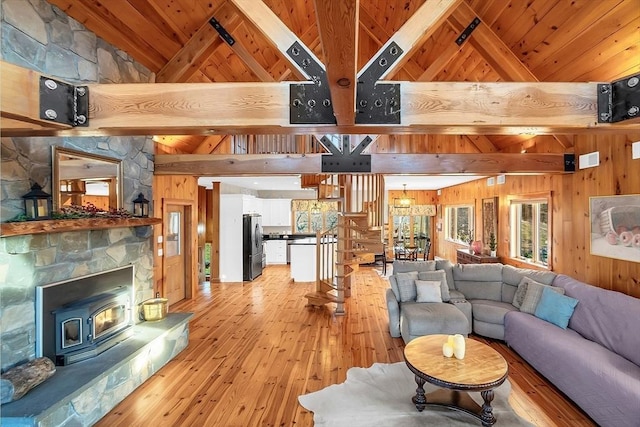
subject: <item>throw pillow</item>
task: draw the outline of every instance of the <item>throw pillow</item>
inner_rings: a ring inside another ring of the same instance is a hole
[[[417,293],[416,302],[428,303],[437,302],[442,302],[441,293],[441,285],[439,281],[429,281],[417,280],[415,281]]]
[[[419,272],[418,277],[419,280],[436,281],[440,282],[441,290],[441,298],[443,302],[447,302],[450,300],[450,296],[446,272],[442,270],[437,270],[435,271],[427,271]]]
[[[554,324],[566,330],[570,319],[579,300],[552,291],[550,288],[544,288],[539,302],[534,314],[536,317]]]
[[[396,273],[395,276],[400,298],[400,302],[415,301],[416,297],[416,291],[415,280],[418,279],[418,272],[407,272],[405,273]]]
[[[516,291],[513,298],[512,305],[517,308],[520,308],[524,300],[526,293],[528,285],[531,282],[542,285],[542,284],[528,277],[523,277],[520,282]]]
[[[547,288],[554,292],[561,294],[564,294],[564,288],[554,287],[549,285],[545,285],[538,283],[534,281],[530,281],[527,286],[527,290],[521,306],[519,311],[525,312],[530,314],[534,314],[537,306],[539,302],[542,295],[543,289]]]

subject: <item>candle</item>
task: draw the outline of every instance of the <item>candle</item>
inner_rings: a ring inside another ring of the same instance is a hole
[[[454,337],[453,351],[454,355],[457,359],[463,359],[465,355],[465,349],[466,345],[465,342],[465,338],[460,334],[456,334]]]
[[[444,356],[449,358],[453,356],[454,352],[453,346],[448,343],[444,343],[443,346],[443,354]]]

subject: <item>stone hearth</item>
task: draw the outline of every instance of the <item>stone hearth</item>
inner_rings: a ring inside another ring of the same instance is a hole
[[[2,406],[0,424],[7,427],[14,426],[64,427],[93,425],[128,395],[183,350],[187,346],[189,332],[188,323],[193,313],[170,313],[166,319],[154,322],[142,322],[135,326],[133,336],[97,357],[68,366],[58,366],[55,375],[32,390],[21,399]]]

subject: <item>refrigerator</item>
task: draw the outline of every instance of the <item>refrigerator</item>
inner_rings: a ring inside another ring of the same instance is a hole
[[[261,216],[257,214],[243,214],[243,281],[250,281],[261,275],[263,266],[262,262],[263,255],[262,232],[262,223]]]

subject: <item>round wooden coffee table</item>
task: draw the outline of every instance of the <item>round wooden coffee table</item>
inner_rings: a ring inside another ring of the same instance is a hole
[[[506,360],[495,350],[481,342],[466,338],[466,350],[464,359],[460,360],[454,357],[448,358],[443,355],[442,346],[447,340],[447,335],[429,335],[414,339],[407,344],[404,351],[405,363],[414,374],[417,385],[416,394],[412,399],[418,411],[422,411],[426,406],[446,407],[467,413],[479,419],[483,426],[492,426],[496,421],[491,405],[494,395],[493,389],[502,384],[508,376],[508,366]],[[426,381],[442,388],[426,395],[423,387]],[[467,392],[480,392],[484,402],[483,406],[478,405]]]

